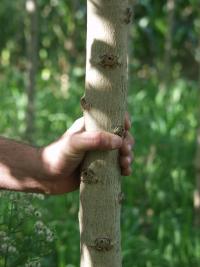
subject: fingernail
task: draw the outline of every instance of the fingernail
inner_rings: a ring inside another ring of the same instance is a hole
[[[122,143],[122,141],[120,137],[114,136],[112,139],[111,144],[112,148],[117,148],[121,147]]]
[[[131,158],[129,157],[127,157],[127,160],[130,165],[131,162]]]

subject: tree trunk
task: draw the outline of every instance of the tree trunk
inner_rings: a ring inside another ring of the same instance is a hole
[[[196,186],[194,194],[194,199],[195,217],[195,224],[198,228],[200,225],[200,107],[199,105],[198,118],[197,117],[198,125],[197,133],[196,148],[196,156],[195,160],[196,174]],[[197,60],[199,71],[198,69],[199,74],[198,81],[198,92],[199,104],[200,102],[200,37],[199,39],[198,46],[196,50],[196,62]],[[200,20],[198,17],[197,22],[197,27],[196,31],[199,37],[200,35]],[[198,8],[198,14],[200,14],[200,8]]]
[[[170,84],[172,76],[171,61],[172,57],[173,41],[173,34],[174,18],[175,0],[168,0],[167,3],[167,29],[165,41],[165,49],[164,68],[164,81],[166,89]]]
[[[27,68],[27,101],[26,124],[25,137],[28,141],[32,142],[33,140],[33,136],[35,128],[34,125],[35,107],[34,103],[35,95],[35,82],[37,70],[38,52],[38,17],[37,4],[37,0],[26,0],[26,10],[28,15],[26,28],[26,32],[27,54],[28,59]]]
[[[87,48],[86,71],[86,88],[84,97],[80,100],[84,112],[86,131],[92,131],[105,130],[122,136],[124,129],[124,116],[126,108],[127,82],[127,48],[128,26],[131,20],[131,9],[127,0],[87,0]],[[121,176],[118,161],[118,151],[114,151],[104,152],[97,151],[88,153],[82,166],[80,192],[80,208],[79,212],[81,247],[81,267],[121,267],[120,211],[122,197],[121,188]]]

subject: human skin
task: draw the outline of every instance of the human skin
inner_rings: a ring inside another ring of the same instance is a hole
[[[133,157],[132,152],[132,148],[134,141],[129,131],[131,127],[129,116],[126,113],[125,122],[125,133],[124,138],[115,135],[104,131],[94,132],[86,132],[84,126],[84,119],[83,117],[75,121],[73,125],[56,141],[47,146],[42,148],[38,148],[1,137],[0,138],[0,189],[18,191],[49,194],[62,194],[73,191],[79,188],[80,182],[80,168],[86,152],[93,150],[110,150],[119,149],[119,163],[121,167],[121,174],[128,177],[131,173],[131,165]]]

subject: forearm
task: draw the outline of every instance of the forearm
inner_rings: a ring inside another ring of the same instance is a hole
[[[84,119],[83,117],[74,122],[74,124],[57,140],[47,146],[41,148],[37,148],[1,137],[0,138],[0,189],[30,192],[37,192],[51,194],[62,194],[73,191],[79,188],[80,184],[80,175],[81,165],[87,152],[93,150],[108,151],[116,149],[119,149],[120,155],[120,160],[119,160],[123,175],[130,175],[131,171],[130,165],[132,160],[132,154],[131,150],[133,143],[133,139],[128,132],[130,124],[127,118],[125,122],[126,135],[123,139],[113,134],[106,132],[85,132]]]
[[[44,167],[42,163],[41,156],[38,149],[25,144],[20,143],[4,138],[0,137],[0,189],[20,191],[31,192],[35,192],[48,193],[48,187],[44,185],[47,178],[47,174]]]

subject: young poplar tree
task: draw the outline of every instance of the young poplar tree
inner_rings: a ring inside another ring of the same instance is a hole
[[[84,112],[86,131],[92,131],[105,130],[123,136],[124,130],[124,118],[126,107],[127,85],[127,48],[128,26],[131,20],[131,10],[128,0],[87,0],[87,48],[86,71],[86,87],[85,94],[80,101]],[[121,191],[121,177],[118,159],[118,150],[106,152],[104,151],[89,152],[86,157],[82,167],[80,193],[80,209],[79,213],[81,244],[81,267],[121,267],[120,208],[123,195]]]

